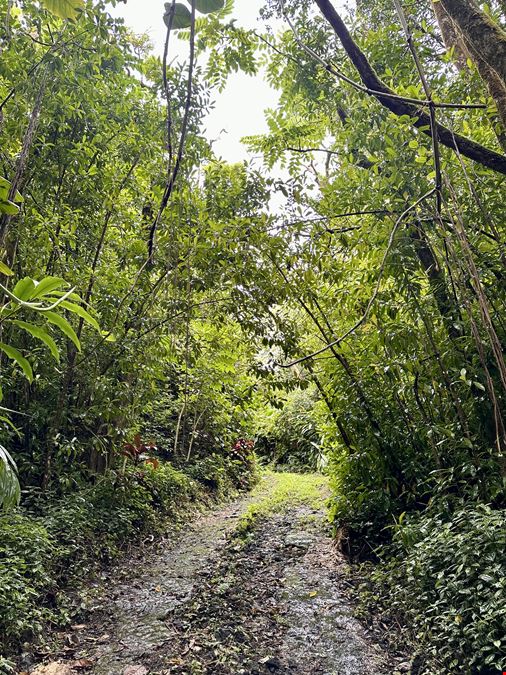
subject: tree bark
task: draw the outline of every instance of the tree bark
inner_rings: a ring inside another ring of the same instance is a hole
[[[497,106],[499,118],[503,129],[498,131],[497,136],[502,148],[506,150],[506,108],[506,84],[501,79],[495,70],[485,61],[480,52],[469,48],[468,43],[458,26],[446,10],[440,0],[433,0],[433,9],[440,28],[445,45],[453,54],[453,59],[458,69],[462,71],[466,69],[468,59],[474,62],[482,79],[486,85]]]
[[[438,0],[448,15],[458,28],[471,54],[476,55],[495,71],[504,85],[506,85],[506,32],[483,12],[473,0]]]

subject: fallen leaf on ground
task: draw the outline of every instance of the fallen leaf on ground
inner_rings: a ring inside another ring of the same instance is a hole
[[[39,666],[33,671],[32,670],[32,675],[72,675],[72,671],[68,664],[61,662],[51,662],[51,663]]]
[[[72,668],[80,670],[85,669],[87,669],[93,667],[94,663],[91,659],[83,658],[78,660],[71,663]]]
[[[143,666],[136,665],[132,665],[125,668],[122,675],[148,675],[148,670]]]

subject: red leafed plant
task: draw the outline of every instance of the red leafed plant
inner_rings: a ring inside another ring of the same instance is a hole
[[[254,441],[252,440],[242,438],[238,439],[232,447],[232,455],[234,455],[241,459],[245,459],[249,455],[250,455],[254,447]]]
[[[153,441],[146,443],[142,442],[140,434],[139,433],[135,435],[132,443],[128,442],[124,444],[122,453],[127,459],[131,459],[136,466],[140,463],[151,464],[156,469],[159,465],[158,459],[150,456],[147,457],[143,456],[157,449],[157,448]]]

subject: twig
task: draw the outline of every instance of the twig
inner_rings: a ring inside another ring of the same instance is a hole
[[[186,100],[178,151],[173,170],[169,179],[157,214],[150,231],[148,243],[148,263],[152,263],[153,259],[155,235],[162,216],[172,195],[182,162],[185,147],[191,108],[193,89],[193,81],[195,62],[196,7],[196,0],[192,0],[191,17],[190,44],[190,58],[188,74]]]
[[[354,332],[365,322],[378,295],[387,259],[391,251],[396,234],[400,225],[406,216],[437,191],[433,188],[421,197],[404,211],[396,221],[390,235],[387,247],[382,260],[376,285],[373,293],[362,316],[353,326],[340,337],[318,350],[310,354],[300,358],[287,364],[277,363],[281,368],[289,368],[315,357],[333,347],[338,345]]]

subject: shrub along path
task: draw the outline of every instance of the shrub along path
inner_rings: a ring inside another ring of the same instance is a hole
[[[225,507],[198,518],[171,547],[162,545],[145,558],[133,560],[126,575],[103,584],[87,623],[75,626],[64,638],[65,646],[52,662],[31,670],[38,675],[67,675],[85,671],[105,675],[145,675],[149,673],[204,673],[241,674],[286,673],[351,675],[390,674],[396,671],[396,663],[353,616],[353,609],[347,594],[345,564],[335,552],[325,522],[326,482],[322,477],[287,474],[267,474],[253,493]]]

